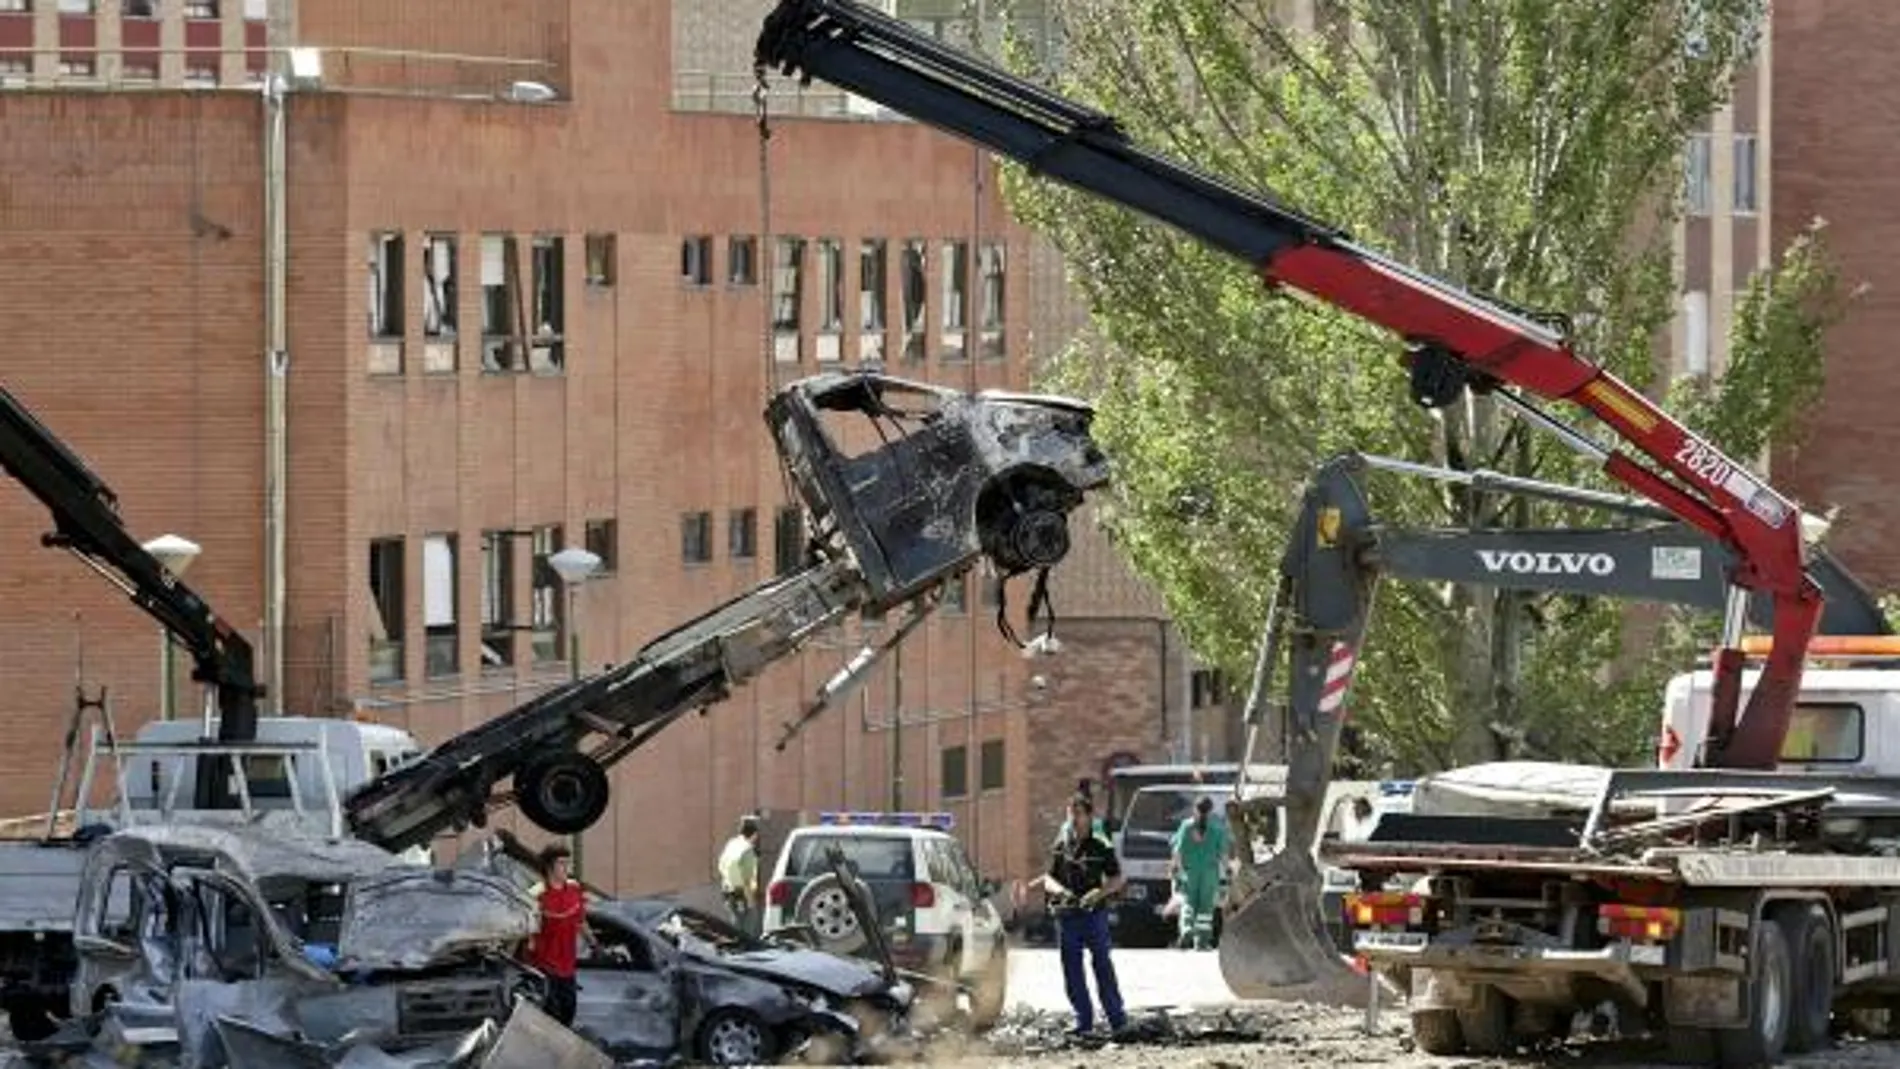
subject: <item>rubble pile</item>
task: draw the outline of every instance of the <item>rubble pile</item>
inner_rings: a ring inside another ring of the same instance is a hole
[[[1072,1034],[1073,1017],[1065,1012],[1032,1011],[1023,1006],[1003,1017],[988,1034],[983,1044],[989,1054],[1006,1057],[1026,1057],[1069,1050],[1090,1050],[1111,1047],[1153,1046],[1175,1048],[1244,1044],[1278,1045],[1305,1044],[1335,1035],[1364,1037],[1362,1015],[1321,1006],[1296,1003],[1259,1003],[1206,1008],[1190,1007],[1158,1008],[1131,1013],[1127,1028],[1115,1035],[1100,1029],[1084,1038]],[[1403,1032],[1401,1021],[1389,1020],[1380,1032]]]

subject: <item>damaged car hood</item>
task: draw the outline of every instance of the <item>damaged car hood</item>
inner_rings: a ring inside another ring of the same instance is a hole
[[[739,973],[776,981],[787,981],[814,987],[836,996],[846,998],[866,997],[884,990],[887,985],[879,972],[865,964],[822,951],[778,949],[774,948],[728,954],[688,951],[693,956]]]
[[[479,871],[400,868],[360,877],[352,883],[339,939],[339,966],[344,969],[420,969],[474,951],[505,948],[532,936],[538,928],[538,906],[528,894],[504,878]]]

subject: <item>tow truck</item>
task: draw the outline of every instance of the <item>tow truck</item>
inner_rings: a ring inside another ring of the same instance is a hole
[[[1278,201],[1137,145],[1113,117],[1044,89],[853,0],[780,0],[763,22],[754,57],[761,84],[771,71],[827,83],[1018,162],[1033,174],[1103,198],[1175,228],[1254,267],[1270,292],[1295,290],[1392,332],[1416,403],[1438,409],[1481,394],[1601,467],[1602,474],[1720,544],[1729,554],[1718,643],[1710,654],[1705,732],[1682,742],[1697,767],[1611,771],[1589,823],[1551,841],[1552,827],[1516,827],[1534,846],[1495,823],[1468,824],[1427,843],[1421,824],[1410,838],[1322,849],[1323,858],[1371,880],[1386,871],[1436,873],[1430,894],[1374,910],[1380,920],[1426,926],[1426,944],[1367,948],[1376,965],[1409,970],[1420,1042],[1434,1050],[1493,1049],[1516,1041],[1515,1012],[1607,989],[1641,1008],[1691,1056],[1729,1066],[1760,1065],[1823,1042],[1836,995],[1890,999],[1887,976],[1899,973],[1900,862],[1867,854],[1868,844],[1822,836],[1827,814],[1880,809],[1880,786],[1867,779],[1777,771],[1802,694],[1802,679],[1825,600],[1809,545],[1823,527],[1775,489],[1573,346],[1560,321],[1431,278]],[[1319,925],[1306,923],[1298,942],[1276,944],[1288,912],[1313,920],[1318,865],[1304,850],[1286,849],[1274,858],[1288,868],[1228,920],[1220,959],[1230,986],[1243,996],[1273,993],[1261,978],[1322,980]],[[1339,742],[1356,649],[1332,634],[1292,632],[1290,653],[1325,669],[1291,681],[1288,821],[1313,828]],[[1629,829],[1615,827],[1630,803],[1660,812],[1668,796],[1700,809]],[[1752,598],[1766,598],[1771,635],[1753,646],[1761,668],[1751,674],[1744,639]],[[1568,401],[1622,440],[1607,445],[1545,409],[1548,401]],[[1861,656],[1897,645],[1873,635],[1841,647]],[[1632,957],[1633,936],[1647,937],[1655,908],[1654,947]]]
[[[352,794],[344,805],[354,835],[394,851],[425,844],[441,833],[483,825],[494,810],[514,802],[535,825],[555,834],[576,834],[596,822],[609,804],[608,770],[688,712],[702,711],[853,612],[881,613],[903,607],[907,615],[881,642],[863,647],[787,724],[780,744],[863,680],[871,668],[936,610],[944,584],[987,559],[1004,580],[1035,572],[1030,617],[1046,606],[1046,574],[1069,552],[1068,514],[1109,478],[1108,461],[1089,435],[1092,408],[1071,399],[993,391],[972,394],[872,372],[822,374],[793,383],[773,397],[765,414],[781,459],[811,521],[805,568],[765,583],[649,643],[626,662],[552,691],[457,737]],[[839,416],[868,419],[883,446],[853,454]]]
[[[73,967],[72,920],[88,849],[109,827],[159,823],[268,820],[322,834],[342,834],[342,794],[421,752],[408,733],[381,725],[294,716],[260,717],[252,647],[244,637],[134,538],[119,515],[117,496],[101,478],[11,392],[0,386],[0,467],[51,512],[53,530],[42,537],[43,545],[67,550],[126,594],[194,658],[192,678],[205,686],[203,717],[144,724],[131,739],[118,738],[106,696],[77,687],[47,814],[12,821],[0,844],[0,996],[14,1037],[31,1040],[49,1034],[65,1011]],[[102,808],[93,804],[96,785],[112,782],[117,799]]]

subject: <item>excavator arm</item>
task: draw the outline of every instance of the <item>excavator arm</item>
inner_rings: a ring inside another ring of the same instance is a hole
[[[117,494],[9,391],[0,387],[0,466],[50,511],[55,527],[41,538],[44,545],[66,549],[127,594],[135,605],[158,621],[173,641],[187,648],[194,661],[193,679],[214,689],[219,718],[219,742],[246,742],[254,740],[262,687],[255,681],[253,648],[245,638],[136,540],[119,517]],[[220,759],[200,760],[196,804],[201,808],[222,808],[234,805]]]
[[[1602,466],[1607,475],[1719,542],[1733,555],[1722,643],[1713,656],[1716,681],[1707,762],[1716,767],[1771,768],[1789,726],[1808,642],[1819,620],[1823,592],[1807,572],[1807,548],[1796,506],[1633,389],[1573,349],[1563,335],[1511,308],[1439,281],[1352,242],[1347,235],[1258,193],[1248,191],[1133,144],[1113,119],[955,50],[853,0],[781,0],[766,19],[755,50],[760,69],[818,78],[1017,161],[1037,173],[1166,223],[1253,266],[1270,288],[1290,287],[1386,328],[1403,340],[1414,400],[1429,407],[1450,406],[1470,390],[1491,395]],[[1740,710],[1743,622],[1749,593],[1765,594],[1772,602],[1774,643],[1745,713]],[[1609,427],[1639,455],[1603,446],[1538,408],[1537,399],[1573,402]]]
[[[343,804],[354,835],[394,852],[426,844],[441,833],[484,824],[490,812],[512,803],[546,832],[573,835],[596,823],[610,802],[608,770],[687,713],[709,708],[852,613],[908,606],[908,617],[881,642],[865,648],[813,695],[778,745],[863,680],[873,666],[936,607],[944,585],[986,558],[1004,574],[1054,567],[1068,553],[1067,515],[1093,490],[1107,483],[1108,463],[1088,433],[1093,414],[1087,405],[1061,398],[988,392],[973,394],[869,372],[819,375],[792,383],[775,395],[765,413],[783,463],[814,527],[803,569],[764,583],[650,642],[625,663],[555,688],[357,789]],[[854,453],[845,446],[837,419],[869,419],[882,446]]]
[[[1312,857],[1324,816],[1322,810],[1346,716],[1345,705],[1382,578],[1437,581],[1496,588],[1593,596],[1721,610],[1728,606],[1726,578],[1734,564],[1730,548],[1646,501],[1490,472],[1462,472],[1350,452],[1327,460],[1309,481],[1280,566],[1280,579],[1263,634],[1245,715],[1248,728],[1242,770],[1253,767],[1258,739],[1270,716],[1277,719],[1287,765],[1285,796],[1251,796],[1242,783],[1229,810],[1237,845],[1253,841],[1252,829],[1277,819],[1286,829],[1281,851],[1258,869],[1245,856],[1230,888],[1221,965],[1231,987],[1257,997],[1305,984],[1335,984],[1334,1000],[1357,1000],[1365,984],[1338,975],[1336,951],[1324,942],[1318,916],[1319,876]],[[1373,470],[1460,484],[1471,494],[1530,497],[1617,515],[1615,526],[1550,528],[1412,528],[1381,523],[1368,502],[1362,478]],[[1810,570],[1827,596],[1823,630],[1835,634],[1890,634],[1874,596],[1824,550],[1815,546]],[[1269,700],[1283,662],[1288,683],[1283,706]],[[1771,605],[1756,605],[1756,624],[1772,627]]]

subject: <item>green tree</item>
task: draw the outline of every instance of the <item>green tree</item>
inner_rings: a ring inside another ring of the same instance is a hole
[[[1681,207],[1683,145],[1721,102],[1752,48],[1760,0],[1334,0],[1319,33],[1300,34],[1274,22],[1274,0],[1042,0],[1060,43],[1056,63],[1017,45],[1011,59],[1069,95],[1117,117],[1134,140],[1246,185],[1279,191],[1297,207],[1434,276],[1526,306],[1568,311],[1576,344],[1653,397],[1669,391],[1652,354],[1667,332],[1675,299],[1668,236]],[[1157,584],[1199,651],[1244,674],[1302,485],[1317,461],[1345,448],[1604,487],[1601,471],[1482,396],[1430,413],[1411,404],[1392,335],[1315,302],[1270,297],[1247,266],[1106,202],[1035,178],[1008,166],[1004,191],[1018,216],[1055,243],[1091,312],[1091,326],[1046,371],[1053,384],[1100,402],[1099,432],[1118,464],[1119,483],[1106,522],[1137,568]],[[1512,755],[1625,762],[1650,753],[1661,679],[1690,637],[1672,618],[1633,642],[1619,605],[1396,582],[1383,588],[1352,700],[1357,752],[1376,768],[1418,770]],[[1736,315],[1732,366],[1721,380],[1675,391],[1704,431],[1744,461],[1790,430],[1793,411],[1819,387],[1821,335],[1842,304],[1817,228],[1754,280]],[[1374,482],[1379,510],[1394,523],[1543,525],[1591,522],[1574,509],[1476,495],[1438,484]]]

